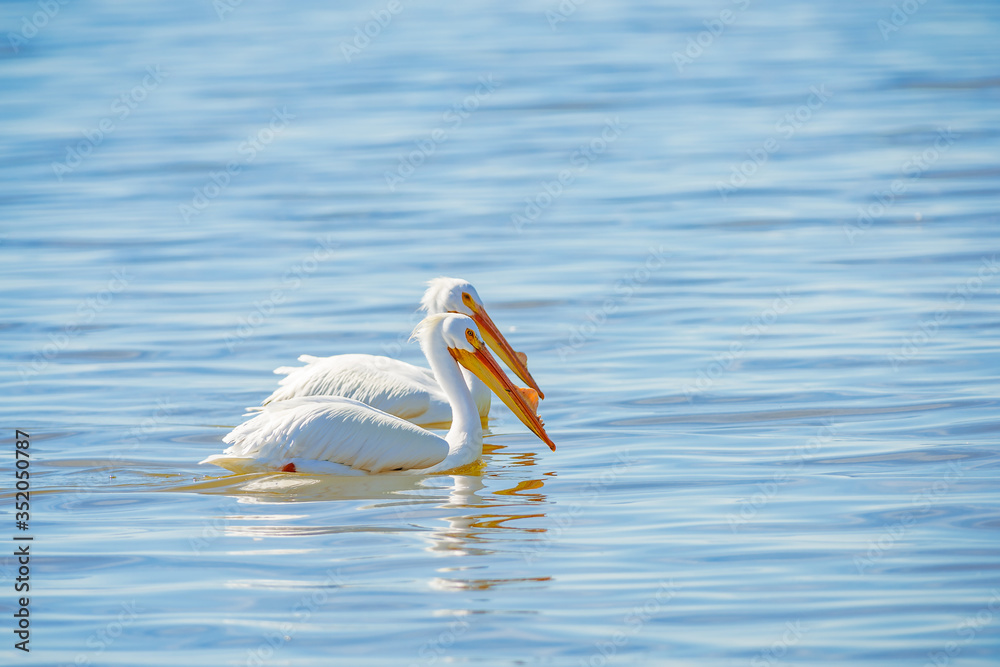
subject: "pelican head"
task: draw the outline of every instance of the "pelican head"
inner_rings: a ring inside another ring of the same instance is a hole
[[[449,312],[461,313],[471,317],[474,312],[471,304],[475,304],[481,311],[483,307],[482,301],[473,285],[466,280],[462,279],[446,277],[439,277],[427,282],[428,288],[421,300],[421,307],[430,314]]]
[[[432,354],[432,347],[442,342],[454,359],[482,380],[511,410],[524,424],[554,451],[555,445],[545,431],[543,423],[521,393],[499,366],[487,347],[474,320],[462,314],[445,313],[427,316],[412,333],[429,359]]]
[[[526,354],[515,351],[493,322],[474,287],[466,280],[457,278],[439,277],[428,282],[428,288],[421,301],[421,308],[426,310],[429,314],[446,313],[459,313],[472,318],[477,325],[482,338],[519,378],[538,393],[539,398],[544,399],[544,394],[528,370],[526,364]]]

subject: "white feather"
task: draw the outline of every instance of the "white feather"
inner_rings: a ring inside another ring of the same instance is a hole
[[[358,354],[349,354],[329,357],[300,356],[299,360],[307,363],[302,367],[280,367],[274,372],[287,374],[279,383],[279,388],[263,401],[264,405],[309,396],[341,396],[351,398],[419,425],[440,424],[451,421],[451,409],[446,396],[430,370],[387,357]],[[490,407],[490,392],[477,378],[465,373],[469,385],[481,417],[487,417]]]
[[[446,396],[430,369],[416,366],[389,357],[359,354],[349,354],[326,357],[302,355],[297,359],[307,365],[301,367],[281,366],[274,373],[286,375],[279,383],[279,387],[263,401],[263,405],[307,396],[341,396],[351,398],[419,425],[446,424],[452,420],[452,411]],[[482,303],[476,290],[467,280],[440,276],[430,281],[421,301],[421,308],[431,314],[451,312],[472,315],[463,301],[463,293],[469,295],[478,305]],[[470,389],[481,419],[488,417],[491,403],[491,391],[477,378],[463,369],[463,374]]]
[[[310,397],[270,404],[254,417],[233,429],[222,441],[230,445],[222,454],[208,457],[201,463],[212,463],[239,472],[278,470],[290,462],[298,472],[371,473],[428,468],[441,462],[448,456],[449,446],[445,439],[404,420],[351,399],[340,397]]]

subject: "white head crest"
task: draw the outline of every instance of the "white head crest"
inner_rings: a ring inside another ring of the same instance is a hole
[[[447,277],[439,277],[428,282],[428,288],[422,298],[421,303],[421,308],[431,314],[450,312],[459,313],[471,316],[473,312],[468,303],[471,300],[481,310],[483,306],[481,299],[473,286],[467,280]]]

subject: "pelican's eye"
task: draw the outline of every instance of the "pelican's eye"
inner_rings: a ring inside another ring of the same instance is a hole
[[[473,348],[478,350],[481,346],[479,342],[475,332],[470,328],[466,328],[466,337],[469,342],[473,347]]]
[[[471,296],[468,292],[462,292],[462,298],[463,304],[468,308],[474,312],[475,312],[475,302]]]

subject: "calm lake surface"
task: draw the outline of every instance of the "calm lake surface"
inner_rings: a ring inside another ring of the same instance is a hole
[[[534,665],[995,665],[1000,659],[1000,214],[1000,6],[993,2],[503,2],[462,6],[422,2],[203,2],[4,3],[0,15],[0,221],[3,543],[0,565],[0,663],[22,665]],[[221,437],[276,386],[271,370],[304,354],[374,353],[423,363],[409,336],[425,281],[441,274],[470,279],[547,394],[539,409],[559,450],[551,452],[495,400],[480,471],[399,481],[281,474],[238,476],[196,462],[223,449]],[[15,536],[31,536],[30,654],[15,649]],[[30,528],[14,528],[15,428],[30,433]]]

